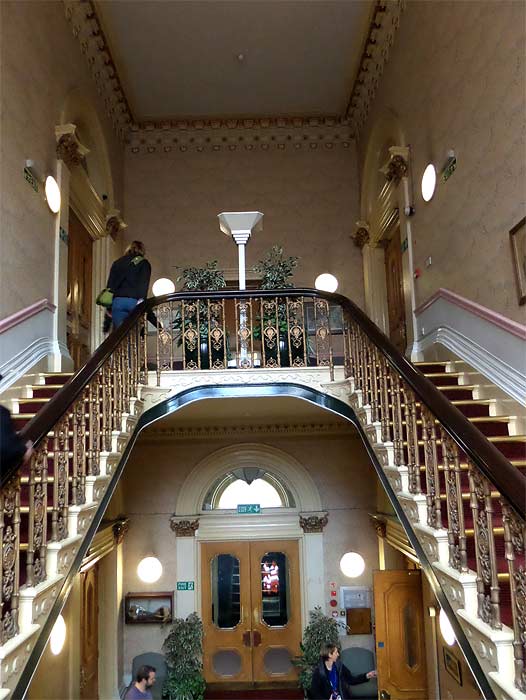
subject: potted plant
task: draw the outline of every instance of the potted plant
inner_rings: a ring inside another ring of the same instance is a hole
[[[300,669],[299,676],[299,684],[307,697],[311,685],[312,675],[314,668],[319,662],[321,646],[325,643],[333,644],[339,647],[339,626],[335,619],[324,614],[321,607],[316,607],[308,613],[310,620],[303,633],[303,638],[300,644],[301,655],[294,659],[294,664]]]
[[[169,700],[203,700],[206,685],[202,673],[202,648],[203,628],[202,621],[196,613],[191,613],[186,619],[176,618],[171,626],[171,629],[163,644],[162,649],[166,659],[167,669],[167,676],[163,686],[163,697]]]
[[[291,279],[299,258],[295,256],[285,256],[282,246],[274,245],[253,268],[262,275],[260,288],[268,290],[278,290],[290,288],[294,286]],[[265,348],[267,356],[276,356],[279,348],[281,366],[289,365],[288,340],[288,327],[286,303],[280,300],[277,310],[277,328],[278,336],[276,344],[264,340],[267,344]],[[265,314],[254,327],[254,338],[259,340],[262,336],[263,328],[276,325],[276,312]]]
[[[218,269],[218,260],[213,260],[205,263],[205,267],[190,267],[184,268],[176,281],[183,281],[182,291],[217,291],[226,287],[226,283],[223,272]],[[202,369],[208,369],[210,365],[209,330],[208,308],[206,302],[199,301],[199,324],[197,322],[197,308],[194,316],[185,319],[185,325],[192,324],[195,328],[199,325],[199,337],[201,366]],[[182,327],[182,318],[179,310],[174,320],[174,329],[179,332],[178,344],[181,345],[183,341],[183,334],[187,329]],[[198,354],[196,346],[195,351],[185,348],[186,356],[186,362],[196,362]]]

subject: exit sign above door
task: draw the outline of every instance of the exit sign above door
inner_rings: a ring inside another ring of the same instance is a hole
[[[238,514],[258,514],[261,512],[261,508],[260,504],[238,504],[237,509]]]

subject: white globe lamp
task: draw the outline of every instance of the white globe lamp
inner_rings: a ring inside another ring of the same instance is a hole
[[[433,164],[428,164],[424,171],[422,178],[421,185],[421,190],[422,196],[425,202],[429,202],[432,198],[435,191],[437,178],[436,174],[436,170]]]
[[[61,203],[61,195],[60,190],[58,184],[55,179],[51,176],[47,176],[45,182],[45,196],[48,206],[53,213],[58,213],[60,209]]]
[[[327,292],[334,293],[338,287],[338,282],[337,278],[333,275],[329,273],[322,273],[316,278],[315,283],[315,288],[321,291],[325,291]]]
[[[175,285],[173,281],[168,278],[160,278],[155,281],[152,287],[153,294],[157,297],[175,292]]]
[[[142,581],[146,583],[155,583],[161,577],[163,569],[160,561],[156,557],[150,556],[141,560],[137,568],[137,574]]]
[[[357,578],[364,572],[365,566],[365,562],[362,556],[355,552],[347,552],[342,557],[340,561],[340,569],[344,575],[350,578]]]

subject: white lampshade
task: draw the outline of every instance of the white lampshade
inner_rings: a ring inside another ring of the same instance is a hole
[[[45,195],[47,203],[50,209],[54,213],[58,213],[60,209],[61,203],[61,195],[59,187],[55,179],[51,176],[47,176],[45,183]]]
[[[333,275],[329,273],[322,273],[316,278],[315,283],[315,288],[322,291],[331,292],[331,293],[335,292],[338,286],[338,282],[337,278]]]
[[[66,626],[65,621],[62,615],[59,615],[53,627],[50,637],[50,648],[53,655],[59,655],[61,652],[64,646],[66,638]]]
[[[453,629],[448,617],[445,612],[441,608],[439,616],[439,625],[442,636],[444,640],[449,646],[453,646],[456,641],[456,637]]]
[[[435,191],[436,185],[436,170],[433,164],[428,164],[426,168],[422,177],[421,186],[421,190],[424,201],[429,202],[433,196]]]
[[[340,569],[344,575],[350,578],[355,578],[360,576],[363,572],[365,568],[365,562],[362,556],[355,552],[348,552],[343,555],[340,561]]]
[[[154,296],[161,296],[166,294],[170,294],[175,292],[175,285],[173,281],[168,278],[160,278],[153,283],[152,289]]]
[[[153,583],[159,580],[163,571],[161,562],[156,557],[150,556],[142,559],[137,568],[137,574],[142,581],[146,583]]]

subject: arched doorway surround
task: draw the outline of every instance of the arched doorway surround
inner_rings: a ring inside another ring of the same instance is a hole
[[[57,177],[62,199],[60,213],[56,220],[54,265],[55,265],[53,301],[57,308],[54,331],[56,350],[51,369],[57,371],[71,368],[71,360],[66,341],[68,326],[68,249],[70,226],[70,210],[74,213],[83,228],[92,248],[92,268],[90,298],[90,328],[89,339],[91,352],[101,342],[102,310],[95,306],[94,299],[98,290],[104,286],[110,261],[120,252],[121,243],[113,238],[123,224],[118,211],[115,207],[115,190],[109,150],[103,128],[93,102],[79,89],[74,89],[66,97],[56,129],[57,147]]]
[[[386,250],[399,234],[401,243],[401,311],[406,317],[406,341],[404,350],[414,358],[413,352],[417,339],[414,312],[416,306],[413,271],[413,244],[411,218],[406,214],[407,208],[413,206],[413,193],[410,150],[398,118],[391,111],[386,111],[378,119],[371,130],[366,147],[362,176],[361,201],[361,221],[357,223],[362,247],[366,311],[382,330],[389,335],[389,318],[390,312],[386,279]]]
[[[300,523],[300,517],[311,517],[323,519],[319,492],[311,476],[301,463],[287,453],[274,447],[259,443],[246,443],[229,446],[213,452],[196,465],[183,484],[177,498],[175,512],[172,518],[172,528],[176,534],[176,566],[179,580],[199,581],[200,563],[200,542],[222,541],[291,539],[298,541],[300,557],[301,605],[302,621],[306,620],[308,611],[324,602],[323,584],[324,580],[323,553],[322,526],[319,532],[305,532]],[[248,468],[264,469],[287,488],[292,497],[292,507],[262,509],[261,514],[241,516],[232,511],[207,510],[203,508],[207,495],[214,484],[224,475],[234,470]],[[192,596],[188,591],[176,592],[176,608],[178,616],[186,616],[194,610],[200,611],[199,585]]]

